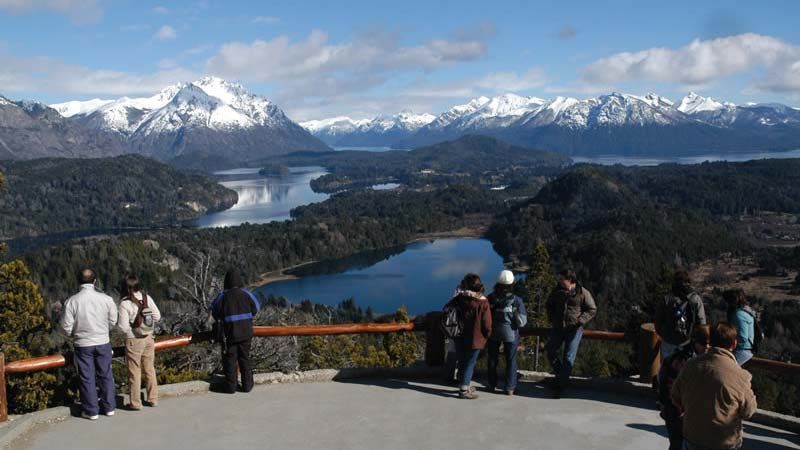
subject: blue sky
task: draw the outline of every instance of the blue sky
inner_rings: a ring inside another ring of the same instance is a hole
[[[209,0],[184,2],[72,0],[0,0],[0,89],[0,93],[10,98],[30,98],[52,103],[64,100],[149,95],[172,83],[214,74],[238,83],[279,103],[291,117],[301,120],[347,114],[357,118],[406,110],[437,113],[476,96],[511,92],[548,98],[561,95],[581,98],[616,91],[640,94],[653,91],[677,101],[690,90],[734,103],[776,101],[800,107],[800,1],[731,2],[705,1],[644,2],[640,1],[545,2],[523,1],[294,1],[246,2]]]

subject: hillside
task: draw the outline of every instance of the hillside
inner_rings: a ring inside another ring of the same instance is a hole
[[[13,102],[0,95],[0,160],[22,160],[46,157],[86,158],[91,157],[114,156],[124,153],[125,147],[121,141],[106,133],[88,128],[75,123],[61,116],[57,111],[42,104],[33,102]]]
[[[218,184],[208,176],[183,172],[151,159],[133,154],[111,158],[85,159],[63,159],[53,158],[24,161],[0,162],[0,171],[6,175],[6,193],[0,199],[0,235],[5,239],[32,236],[78,230],[100,230],[133,227],[152,227],[176,224],[194,219],[207,212],[229,208],[237,201],[236,193]]]
[[[557,174],[572,161],[559,153],[534,150],[513,145],[490,137],[475,135],[467,135],[455,140],[418,148],[410,151],[367,152],[361,151],[345,151],[323,154],[300,153],[289,155],[282,159],[287,165],[318,165],[326,167],[331,173],[314,182],[313,186],[317,191],[332,192],[350,187],[363,186],[386,182],[398,182],[412,187],[439,186],[455,183],[497,186],[526,181],[534,177]]]

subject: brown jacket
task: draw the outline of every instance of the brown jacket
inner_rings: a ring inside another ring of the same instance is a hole
[[[683,432],[686,439],[696,445],[715,450],[735,449],[743,443],[742,421],[749,418],[755,413],[757,406],[756,399],[751,387],[751,374],[739,366],[730,351],[715,347],[706,354],[698,356],[690,360],[678,376],[673,385],[671,395],[673,403],[684,412],[683,423]]]
[[[553,291],[548,300],[546,306],[549,317],[554,328],[560,329],[584,326],[593,319],[597,311],[596,303],[592,295],[589,291],[578,284],[572,292],[567,291],[559,287]]]
[[[464,326],[464,333],[465,345],[469,345],[474,350],[479,350],[484,348],[491,333],[492,327],[492,316],[489,302],[485,296],[469,291],[462,291],[452,300],[457,302],[459,310]]]

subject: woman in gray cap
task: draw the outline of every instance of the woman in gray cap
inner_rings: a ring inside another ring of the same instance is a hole
[[[492,313],[492,332],[488,344],[488,390],[493,393],[497,387],[497,369],[500,348],[502,345],[505,358],[505,377],[504,392],[508,395],[513,395],[517,381],[517,365],[516,356],[520,338],[519,329],[525,326],[527,322],[526,310],[522,299],[513,293],[514,281],[514,274],[508,270],[503,270],[500,274],[494,288],[494,292],[488,296],[491,305]]]

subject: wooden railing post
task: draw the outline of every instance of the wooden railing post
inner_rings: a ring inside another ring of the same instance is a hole
[[[655,327],[653,323],[646,323],[641,325],[640,334],[640,380],[644,383],[654,383],[660,369],[660,338],[656,332]]]
[[[8,406],[6,386],[5,373],[5,369],[4,354],[0,351],[0,423],[8,421],[8,415],[7,410]]]
[[[441,312],[431,312],[425,315],[425,334],[426,338],[425,359],[426,365],[430,367],[439,367],[444,366],[445,360],[445,335],[440,325],[441,321]]]

